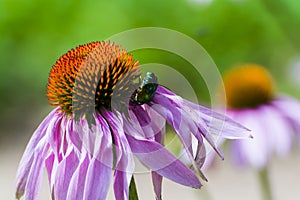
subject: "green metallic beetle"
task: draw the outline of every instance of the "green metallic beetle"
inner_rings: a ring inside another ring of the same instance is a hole
[[[147,103],[151,101],[156,91],[158,86],[158,82],[157,77],[153,74],[155,73],[147,72],[138,89],[136,90],[135,91],[131,97],[131,101],[133,104],[134,105],[141,105],[145,103]]]

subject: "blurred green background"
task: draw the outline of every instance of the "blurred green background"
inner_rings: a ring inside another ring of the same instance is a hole
[[[299,88],[289,75],[290,66],[298,60],[300,47],[300,2],[296,0],[275,1],[267,0],[215,0],[211,1],[191,0],[153,0],[149,1],[133,0],[117,0],[103,1],[89,0],[85,1],[73,0],[47,0],[43,1],[33,0],[0,0],[0,7],[0,95],[0,139],[9,135],[24,134],[24,127],[30,127],[30,131],[36,127],[51,108],[45,96],[48,73],[58,57],[70,49],[82,44],[98,40],[104,40],[110,36],[129,29],[148,26],[169,28],[184,33],[199,42],[211,56],[222,73],[229,68],[242,63],[255,63],[263,65],[269,69],[277,81],[279,91],[300,97]],[[149,62],[163,63],[170,66],[184,67],[189,64],[165,52],[146,50],[134,54],[141,64]],[[210,100],[204,84],[197,95],[205,101]]]

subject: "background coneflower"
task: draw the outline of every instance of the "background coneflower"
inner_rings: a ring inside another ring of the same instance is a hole
[[[278,95],[275,90],[274,82],[271,76],[266,69],[261,66],[254,64],[250,64],[240,66],[228,71],[224,76],[224,83],[226,91],[227,113],[231,118],[241,123],[250,129],[253,136],[253,140],[235,140],[230,142],[231,149],[231,153],[236,164],[246,166],[250,165],[258,170],[264,187],[263,192],[265,192],[265,199],[270,199],[270,189],[268,185],[267,168],[270,158],[275,154],[281,156],[285,156],[290,152],[295,136],[300,134],[300,103],[296,100],[285,95]]]

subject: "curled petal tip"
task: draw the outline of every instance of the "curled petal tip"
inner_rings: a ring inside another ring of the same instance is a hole
[[[199,170],[200,172],[200,177],[206,182],[208,182],[208,180],[204,174],[201,170]]]
[[[17,200],[21,200],[19,199],[23,196],[23,192],[22,194],[18,192],[16,192],[15,197]]]
[[[214,149],[218,156],[223,160],[224,160],[224,156],[222,152],[218,149],[215,147]]]
[[[248,136],[248,138],[253,139],[255,137],[253,135],[249,133]],[[248,129],[247,131],[251,132],[253,130]]]

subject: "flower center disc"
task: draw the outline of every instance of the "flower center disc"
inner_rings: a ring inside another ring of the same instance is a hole
[[[137,87],[133,80],[138,78],[140,74],[138,67],[138,62],[132,59],[132,55],[130,55],[124,50],[122,50],[120,46],[116,46],[107,42],[93,42],[88,44],[79,46],[76,48],[69,51],[60,57],[50,71],[47,88],[47,96],[51,105],[60,106],[62,110],[67,113],[76,113],[83,114],[104,108],[111,109],[112,103],[112,97],[114,94],[115,103],[124,106],[129,103],[121,100],[129,100],[130,96]]]
[[[272,79],[270,75],[263,67],[256,65],[245,65],[240,67],[233,69],[224,75],[224,79],[223,77],[226,93],[227,105],[232,108],[238,109],[247,108],[252,108],[269,102],[273,98],[274,94],[274,85]]]

